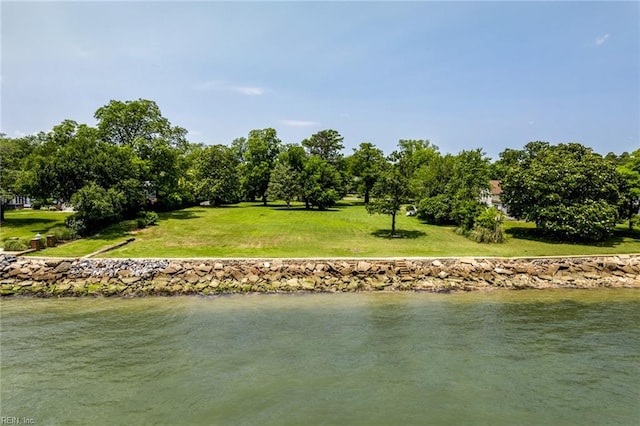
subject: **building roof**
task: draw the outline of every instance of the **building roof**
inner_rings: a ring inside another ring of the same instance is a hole
[[[501,185],[501,181],[497,180],[490,180],[491,188],[491,194],[494,195],[501,195],[503,191],[502,190]]]

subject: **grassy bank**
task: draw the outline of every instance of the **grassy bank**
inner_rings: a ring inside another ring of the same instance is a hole
[[[5,217],[6,221],[0,225],[0,243],[4,244],[4,241],[10,238],[15,237],[26,240],[34,238],[36,234],[46,235],[50,229],[59,226],[64,226],[64,220],[72,213],[66,212],[38,210],[28,210],[10,210],[5,212]]]
[[[222,208],[197,207],[161,214],[158,226],[134,232],[135,241],[123,247],[104,254],[105,257],[376,257],[399,256],[521,256],[568,255],[631,253],[640,253],[640,232],[629,233],[621,227],[614,238],[604,243],[594,244],[569,244],[546,241],[536,233],[532,224],[520,222],[508,222],[505,227],[510,238],[506,244],[490,245],[476,243],[456,234],[452,227],[427,226],[414,217],[399,216],[397,224],[401,238],[388,238],[389,216],[368,216],[363,206],[346,203],[328,211],[306,211],[299,206],[289,209],[282,205],[261,206],[256,204],[245,203]],[[53,218],[64,221],[64,214],[53,212],[22,211],[8,213],[6,222],[2,228],[0,239],[23,235],[30,238],[34,235],[58,224]],[[37,253],[49,256],[82,256],[131,236],[128,226],[115,226],[94,237],[73,242]]]

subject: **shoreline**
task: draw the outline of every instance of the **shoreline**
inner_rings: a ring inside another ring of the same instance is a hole
[[[210,295],[244,293],[325,293],[348,292],[425,292],[442,293],[498,290],[549,289],[640,288],[640,255],[539,257],[513,258],[484,257],[398,258],[335,258],[297,259],[265,258],[235,259],[218,258],[164,259],[53,258],[39,257],[18,257],[0,253],[0,297],[24,296],[33,297],[80,297],[85,296],[128,297],[188,295]]]

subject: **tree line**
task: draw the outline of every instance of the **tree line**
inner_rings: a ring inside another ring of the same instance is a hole
[[[431,224],[453,224],[461,232],[479,241],[499,242],[505,239],[500,224],[505,217],[495,209],[489,209],[479,200],[490,191],[490,179],[500,179],[504,191],[502,197],[512,216],[534,222],[545,234],[563,240],[603,240],[611,236],[616,223],[625,218],[632,225],[640,204],[640,150],[619,155],[611,153],[604,157],[577,143],[552,145],[547,142],[530,142],[522,150],[506,149],[494,163],[479,149],[462,151],[457,154],[443,154],[427,140],[400,140],[396,150],[388,155],[371,143],[363,142],[349,155],[344,155],[343,137],[334,129],[321,130],[298,143],[282,143],[274,128],[256,129],[230,143],[207,146],[187,141],[187,129],[171,125],[154,101],[141,99],[125,102],[113,100],[95,112],[96,126],[65,120],[50,131],[18,138],[0,137],[0,220],[4,220],[5,204],[16,195],[26,195],[41,201],[52,200],[73,205],[75,211],[66,224],[80,234],[89,234],[119,220],[138,216],[146,211],[161,211],[182,208],[206,201],[215,206],[243,201],[284,201],[288,207],[295,201],[303,202],[306,209],[328,209],[349,193],[360,194],[369,213],[390,214],[394,234],[396,216],[404,204],[415,204],[420,219]]]

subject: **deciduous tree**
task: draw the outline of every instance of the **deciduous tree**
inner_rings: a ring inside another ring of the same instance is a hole
[[[401,155],[397,153],[393,153],[390,158],[391,163],[382,171],[373,189],[373,199],[365,206],[369,214],[381,214],[390,215],[392,220],[391,225],[391,235],[395,235],[396,231],[396,218],[397,214],[401,209],[403,204],[407,202],[410,194],[408,183],[408,178],[401,166]]]
[[[576,143],[552,145],[546,142],[532,142],[525,146],[522,159],[509,170],[502,184],[503,192],[502,196],[512,215],[535,222],[537,228],[554,237],[565,240],[600,241],[606,239],[612,234],[617,218],[617,208],[620,198],[620,178],[613,164],[588,148]]]
[[[382,151],[370,143],[365,142],[360,144],[359,148],[354,150],[349,162],[352,175],[358,179],[358,190],[364,197],[364,203],[368,204],[370,200],[370,194],[386,162]]]

